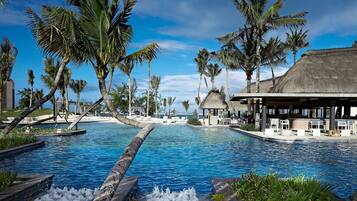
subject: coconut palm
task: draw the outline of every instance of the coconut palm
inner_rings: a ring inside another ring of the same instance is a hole
[[[58,61],[56,65],[55,62],[53,58],[51,57],[46,57],[44,63],[44,74],[40,76],[42,81],[48,89],[52,89],[52,88],[56,87],[55,79],[56,79],[57,72],[59,68],[60,63]],[[56,106],[57,106],[56,96],[54,93],[51,99],[51,100],[53,107],[53,113],[54,119],[56,122],[57,118],[57,110]]]
[[[33,93],[33,100],[36,101],[37,101],[43,98],[44,94],[44,93],[43,89],[38,90],[38,89],[34,91],[30,91]],[[43,105],[42,105],[38,108],[43,109]]]
[[[275,80],[274,67],[278,66],[278,65],[286,63],[286,54],[284,45],[278,37],[273,37],[275,38],[270,38],[270,40],[263,46],[262,51],[262,64],[270,67],[271,69],[272,74],[273,88],[275,85]]]
[[[203,77],[205,74],[206,68],[209,61],[210,55],[210,54],[207,49],[204,49],[200,50],[197,56],[194,60],[197,65],[198,71],[200,78],[199,84],[198,87],[198,95],[196,96],[200,97],[200,91]]]
[[[154,92],[155,102],[155,111],[157,119],[159,117],[158,106],[158,91],[160,86],[161,78],[157,76],[153,75],[155,76],[152,76],[151,82],[151,86]]]
[[[72,80],[74,79],[70,80],[69,86],[73,91],[76,95],[76,113],[82,113],[81,107],[80,104],[80,94],[85,88],[87,84],[88,83],[84,80]]]
[[[264,37],[270,30],[285,26],[286,27],[290,27],[302,25],[307,21],[304,19],[306,12],[299,13],[290,15],[281,16],[280,12],[283,6],[283,0],[277,0],[270,6],[269,1],[265,0],[233,0],[236,7],[243,16],[245,18],[247,26],[251,29],[254,35],[256,42],[255,54],[256,58],[256,92],[260,93],[260,76],[261,54],[261,48],[262,42]]]
[[[65,66],[65,70],[64,68],[59,84],[58,82],[58,87],[60,91],[62,98],[62,112],[65,113],[65,119],[69,118],[68,117],[69,109],[69,104],[68,93],[69,85],[72,74],[71,70],[66,67]]]
[[[218,64],[208,64],[207,68],[205,72],[205,74],[208,78],[209,76],[211,81],[212,86],[212,90],[216,89],[215,84],[215,78],[220,74],[222,70],[219,66]]]
[[[294,58],[294,64],[296,64],[297,58],[297,52],[301,49],[305,48],[309,46],[309,44],[307,41],[307,35],[308,31],[303,31],[302,27],[301,29],[290,29],[290,33],[286,33],[287,38],[285,43],[287,48],[292,51]]]
[[[33,106],[32,105],[33,97],[33,90],[34,80],[35,78],[34,73],[32,69],[29,69],[28,72],[28,83],[30,86],[30,90],[31,88],[30,94],[29,107]]]
[[[167,102],[167,98],[164,98],[163,101],[164,113],[166,116]]]
[[[183,107],[184,107],[186,113],[186,117],[189,109],[190,103],[189,105],[189,100],[186,100],[182,102]]]
[[[171,107],[174,103],[176,99],[176,97],[168,97],[167,99],[167,103],[169,110],[169,114],[168,115],[170,119],[171,117]]]
[[[73,20],[75,16],[74,11],[64,9],[59,7],[53,8],[44,6],[42,10],[42,15],[38,16],[33,10],[29,9],[27,12],[30,17],[30,26],[37,42],[39,46],[43,48],[44,53],[48,55],[54,55],[60,58],[61,60],[59,64],[55,79],[54,80],[54,84],[51,88],[48,94],[35,103],[17,117],[2,131],[7,134],[22,120],[31,113],[41,106],[50,99],[52,98],[55,93],[62,74],[65,67],[70,61],[81,62],[83,57],[82,50],[85,46],[77,40],[79,34],[76,30],[78,27],[77,21]]]
[[[12,71],[18,52],[17,48],[6,38],[5,37],[0,45],[0,118],[2,114],[2,106],[3,90],[5,81],[9,81],[11,79],[11,75]]]
[[[134,61],[126,60],[123,61],[123,62],[119,64],[119,67],[122,72],[128,76],[128,88],[129,96],[128,111],[130,117],[132,114],[132,91],[131,86],[132,88],[131,78],[131,74],[133,70],[134,66]]]
[[[146,114],[147,118],[149,116],[150,102],[150,92],[151,80],[150,82],[151,77],[150,72],[151,74],[151,62],[153,61],[149,60],[148,63],[148,73],[147,88],[147,94],[146,109]]]

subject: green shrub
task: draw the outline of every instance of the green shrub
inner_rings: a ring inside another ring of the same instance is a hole
[[[303,177],[296,177],[284,179],[279,179],[276,174],[269,174],[266,176],[259,176],[255,174],[249,174],[243,176],[240,181],[233,183],[232,186],[233,190],[237,193],[238,200],[251,201],[276,200],[308,201],[313,200],[323,200],[325,201],[334,200],[334,195],[331,191],[331,187],[326,185],[322,185],[319,181],[312,179],[307,179]]]
[[[226,200],[225,195],[221,194],[216,194],[212,195],[212,200],[215,201],[225,201]]]
[[[0,134],[0,150],[7,149],[19,146],[36,142],[36,137],[30,135],[12,134],[6,135]]]
[[[240,128],[243,130],[250,131],[258,131],[260,130],[256,129],[254,124],[243,124],[243,126],[242,124]]]
[[[197,126],[201,126],[203,124],[196,118],[189,118],[187,122],[189,124]]]
[[[0,189],[3,188],[5,188],[11,186],[13,182],[14,182],[16,178],[16,174],[8,172],[0,172]]]
[[[4,111],[2,114],[2,119],[7,119],[9,117],[16,117],[20,115],[24,110],[22,109],[16,109],[12,110]],[[35,117],[45,115],[49,115],[53,114],[53,111],[50,109],[38,109],[27,116],[29,117]]]

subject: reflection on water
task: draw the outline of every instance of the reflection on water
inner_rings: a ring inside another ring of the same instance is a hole
[[[148,137],[129,170],[127,174],[139,176],[139,191],[144,194],[152,193],[155,186],[164,189],[169,188],[173,191],[178,192],[193,187],[200,196],[211,192],[211,178],[216,177],[238,177],[246,173],[254,171],[260,174],[266,174],[270,172],[276,172],[283,177],[301,175],[316,178],[335,187],[335,192],[344,197],[350,195],[357,187],[357,143],[342,143],[284,144],[265,142],[242,135],[228,129],[200,129],[183,126],[158,126]],[[83,188],[94,189],[100,185],[126,146],[139,129],[115,124],[100,124],[84,124],[80,126],[87,129],[87,134],[80,136],[61,138],[45,138],[47,142],[46,147],[19,156],[14,158],[1,161],[0,168],[21,172],[46,173],[55,175],[54,183],[56,187],[62,188],[66,186],[78,189]]]

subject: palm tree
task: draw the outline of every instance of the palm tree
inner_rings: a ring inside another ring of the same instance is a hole
[[[236,7],[238,9],[245,19],[247,24],[254,34],[256,42],[255,54],[256,58],[256,92],[259,93],[260,91],[260,76],[261,54],[261,47],[263,38],[270,30],[285,26],[297,26],[302,25],[307,21],[304,19],[306,12],[299,13],[291,15],[282,16],[279,14],[283,6],[283,0],[276,0],[269,8],[269,1],[265,0],[233,0]]]
[[[132,91],[131,86],[132,88],[131,78],[131,74],[133,70],[134,66],[134,61],[126,60],[121,63],[120,63],[119,67],[122,72],[128,76],[128,88],[129,96],[128,111],[130,117],[132,114]]]
[[[210,53],[206,50],[208,49],[203,49],[201,50],[200,50],[197,56],[194,60],[196,62],[198,69],[198,74],[199,72],[200,79],[198,87],[198,95],[196,96],[200,97],[200,91],[203,77],[205,74],[206,68],[210,57]]]
[[[5,81],[9,81],[11,79],[11,75],[12,71],[18,52],[17,48],[6,38],[5,37],[0,45],[0,95],[0,118],[2,114],[2,103],[4,83]]]
[[[305,48],[309,46],[309,44],[307,41],[307,35],[308,31],[303,31],[302,27],[301,29],[290,29],[290,33],[288,33],[286,34],[287,38],[285,43],[287,48],[292,51],[294,58],[294,64],[296,64],[297,60],[297,52],[301,49]]]
[[[147,118],[149,116],[150,102],[150,83],[151,83],[150,81],[151,75],[150,76],[151,71],[151,62],[153,61],[149,60],[148,63],[148,73],[147,88],[147,94],[146,109],[146,114]]]
[[[174,103],[176,99],[176,97],[168,97],[167,100],[167,104],[169,108],[169,114],[168,115],[170,119],[171,117],[171,107]]]
[[[51,57],[46,57],[44,63],[44,73],[41,77],[42,82],[46,85],[48,89],[52,89],[52,88],[56,87],[55,82],[56,76],[59,68],[60,63],[59,65],[58,61],[56,65],[55,62],[53,58]],[[57,103],[56,96],[54,93],[51,99],[51,100],[53,107],[53,113],[54,119],[56,122],[57,118],[57,107],[56,109]]]
[[[152,76],[151,82],[151,86],[154,92],[155,100],[155,111],[157,119],[159,117],[158,106],[158,92],[161,80],[161,78],[160,77],[153,75],[155,76]]]
[[[274,67],[278,66],[278,65],[286,63],[286,54],[284,45],[278,37],[274,37],[276,38],[270,38],[270,40],[263,46],[262,51],[262,64],[270,67],[271,69],[272,74],[273,88],[275,85],[275,80]]]
[[[207,67],[206,72],[205,70],[205,75],[208,77],[210,77],[212,86],[212,90],[216,89],[215,84],[215,78],[220,74],[222,70],[219,66],[218,64],[209,64]]]
[[[84,80],[74,80],[72,79],[69,84],[69,86],[73,91],[76,95],[76,113],[82,113],[81,107],[80,104],[80,94],[85,88],[87,84],[88,83]]]
[[[200,102],[200,97],[195,97],[195,102],[197,106],[197,118],[199,118],[199,107],[201,100]]]
[[[163,100],[164,114],[165,115],[166,115],[167,103],[167,98],[164,98]]]
[[[64,114],[65,112],[65,119],[67,119],[69,114],[69,106],[68,93],[69,85],[72,74],[71,70],[66,67],[65,66],[65,70],[64,68],[59,84],[58,82],[58,87],[60,90],[62,97],[62,110]]]
[[[27,116],[41,106],[50,99],[52,98],[55,93],[62,74],[65,67],[70,61],[81,62],[83,55],[81,51],[85,46],[76,40],[79,34],[75,29],[78,28],[78,23],[74,20],[74,11],[64,9],[59,7],[53,8],[44,5],[41,17],[39,16],[32,10],[29,8],[27,12],[30,17],[30,26],[38,44],[43,49],[46,54],[58,56],[61,60],[54,80],[54,84],[47,95],[42,98],[14,119],[11,123],[7,125],[3,132],[7,134],[20,122]]]
[[[33,106],[32,105],[33,97],[33,90],[34,80],[35,78],[34,73],[32,69],[29,69],[28,72],[28,83],[30,86],[30,90],[31,88],[30,94],[29,107]]]
[[[182,104],[186,112],[186,116],[187,118],[187,114],[189,109],[190,103],[189,105],[189,100],[186,100],[182,102]]]
[[[40,90],[35,90],[33,93],[33,99],[36,101],[40,100],[42,97],[43,99],[44,93],[43,89]],[[40,109],[43,109],[43,107],[41,104]]]

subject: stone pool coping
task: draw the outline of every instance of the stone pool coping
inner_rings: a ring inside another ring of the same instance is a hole
[[[319,143],[335,143],[342,142],[344,143],[357,142],[357,136],[341,137],[333,137],[323,136],[319,137],[309,136],[301,137],[303,136],[283,136],[281,135],[267,136],[262,132],[256,132],[243,130],[235,127],[230,127],[231,130],[238,132],[247,136],[255,138],[261,140],[270,142],[287,143],[312,143],[310,142]]]
[[[29,144],[22,145],[17,147],[14,147],[9,149],[1,150],[0,153],[0,160],[4,160],[2,159],[13,157],[25,152],[31,151],[35,149],[43,147],[45,145],[45,141],[39,140],[39,141]]]
[[[44,193],[51,187],[53,178],[53,175],[48,175],[28,174],[24,174],[22,175],[18,175],[14,184],[11,186],[7,188],[0,190],[0,201],[5,201],[26,200],[33,200]]]
[[[36,137],[61,137],[72,136],[81,135],[86,133],[86,130],[84,129],[78,129],[78,130],[67,132],[60,133],[46,134],[43,135],[39,134],[35,134]]]

